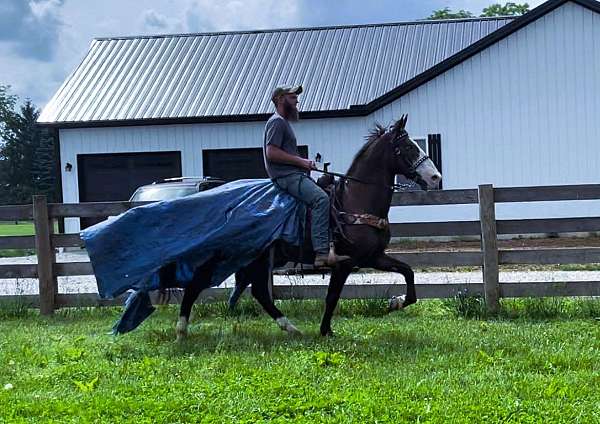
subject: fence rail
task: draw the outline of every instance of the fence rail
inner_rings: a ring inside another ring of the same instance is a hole
[[[600,263],[600,248],[515,249],[505,250],[497,248],[497,237],[501,234],[523,234],[600,231],[600,218],[572,218],[497,220],[495,216],[495,204],[506,202],[526,202],[600,199],[600,184],[496,188],[491,185],[481,185],[476,189],[395,193],[392,206],[475,204],[479,204],[479,221],[432,222],[391,224],[391,234],[396,237],[445,236],[480,236],[481,250],[393,253],[393,257],[416,267],[465,266],[482,266],[483,283],[455,284],[426,284],[416,285],[419,298],[439,298],[454,297],[461,289],[484,295],[489,309],[497,310],[500,297],[551,296],[600,296],[600,282],[586,281],[563,283],[547,282],[499,283],[499,264],[571,264]],[[34,278],[39,280],[39,295],[0,296],[0,303],[18,301],[39,308],[42,314],[50,314],[57,308],[71,306],[113,305],[123,303],[121,298],[110,300],[99,299],[97,294],[62,294],[57,291],[57,276],[93,275],[93,270],[89,262],[56,263],[55,249],[59,247],[83,247],[78,234],[53,234],[52,221],[57,218],[70,217],[103,217],[122,213],[133,207],[148,203],[111,202],[70,204],[47,204],[45,196],[34,196],[32,205],[0,206],[0,220],[33,220],[36,236],[14,236],[0,237],[0,249],[36,249],[37,264],[0,265],[0,279]],[[404,284],[375,284],[371,285],[346,285],[342,298],[369,298],[396,295],[404,291]],[[326,285],[273,286],[273,295],[277,298],[324,298],[326,291]],[[228,289],[214,288],[203,292],[202,299],[224,299]]]

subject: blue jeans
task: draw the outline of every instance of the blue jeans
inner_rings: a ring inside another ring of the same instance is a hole
[[[313,248],[316,253],[328,253],[329,249],[329,212],[330,204],[328,196],[311,178],[304,174],[295,173],[287,176],[279,177],[273,180],[277,186],[305,204],[310,208],[312,213],[311,234]]]

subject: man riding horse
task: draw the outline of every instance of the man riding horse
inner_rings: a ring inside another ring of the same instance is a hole
[[[406,297],[400,300],[403,308],[417,302],[413,270],[409,266],[385,252],[391,236],[388,215],[396,188],[395,177],[400,174],[419,184],[423,190],[438,188],[441,175],[431,160],[410,137],[406,129],[407,114],[388,127],[376,125],[363,146],[359,149],[345,175],[331,188],[335,206],[336,227],[341,228],[340,236],[332,240],[341,256],[329,252],[329,199],[308,174],[315,167],[314,163],[298,156],[295,136],[289,122],[298,119],[298,96],[302,91],[301,87],[278,87],[271,96],[277,110],[265,127],[264,151],[265,165],[272,180],[242,180],[187,197],[131,209],[114,220],[108,220],[84,230],[81,235],[90,256],[102,298],[113,298],[133,288],[134,292],[128,299],[125,313],[115,327],[116,334],[131,331],[153,312],[149,292],[156,289],[185,288],[176,330],[178,339],[185,337],[193,304],[203,290],[221,283],[234,271],[236,275],[236,284],[229,301],[232,308],[246,288],[251,286],[251,294],[284,331],[297,334],[297,329],[274,304],[268,285],[271,269],[298,258],[302,250],[300,234],[303,208],[300,201],[312,208],[312,244],[318,256],[314,264],[332,267],[320,329],[321,335],[332,335],[331,320],[348,275],[356,268],[369,268],[402,274],[406,285]]]
[[[311,209],[312,216],[311,227],[311,236],[313,248],[316,254],[314,265],[318,267],[326,266],[333,267],[340,262],[350,259],[350,256],[340,256],[335,254],[333,246],[329,239],[329,213],[330,203],[328,195],[310,177],[310,171],[316,168],[314,162],[303,158],[298,154],[296,137],[289,121],[295,122],[299,120],[298,97],[302,92],[302,86],[280,86],[273,91],[271,99],[276,108],[276,112],[270,117],[265,126],[263,149],[265,167],[268,175],[278,187],[303,203]]]

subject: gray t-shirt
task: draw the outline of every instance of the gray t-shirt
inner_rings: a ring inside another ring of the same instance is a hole
[[[276,113],[267,121],[265,126],[263,152],[264,161],[266,170],[270,178],[276,178],[286,176],[295,173],[305,173],[304,169],[297,167],[293,165],[276,163],[268,160],[266,156],[266,146],[270,144],[280,148],[286,152],[293,155],[299,156],[297,148],[297,143],[295,135],[291,126],[287,120]]]

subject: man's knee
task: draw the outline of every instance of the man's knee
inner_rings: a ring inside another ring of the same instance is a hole
[[[319,194],[314,197],[311,207],[314,209],[321,209],[319,208],[329,209],[329,205],[330,201],[328,196],[324,191],[320,190]]]

